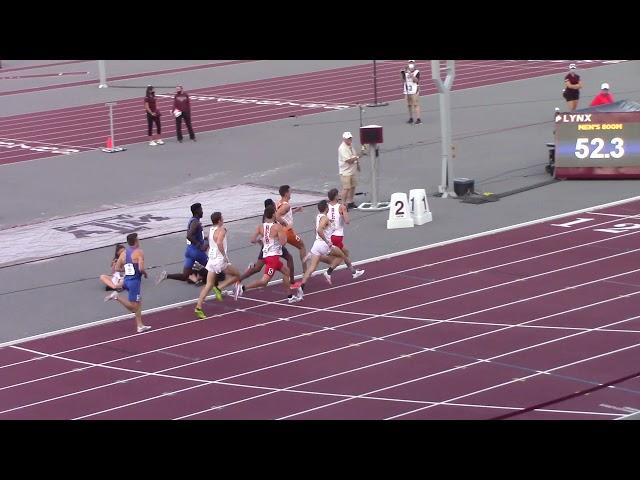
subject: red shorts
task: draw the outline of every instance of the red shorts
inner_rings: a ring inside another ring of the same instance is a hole
[[[344,247],[343,241],[344,237],[342,236],[331,235],[331,243],[341,249],[345,248]]]
[[[268,256],[263,259],[265,266],[264,270],[265,274],[271,277],[275,274],[275,271],[281,271],[283,265],[281,261],[279,256]]]

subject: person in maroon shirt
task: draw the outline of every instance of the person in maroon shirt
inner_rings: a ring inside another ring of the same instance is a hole
[[[601,86],[601,90],[599,94],[595,96],[590,105],[590,106],[594,106],[607,104],[614,103],[614,98],[609,92],[609,88],[610,88],[609,84],[605,82]]]
[[[188,130],[191,141],[196,141],[195,135],[191,123],[191,117],[190,100],[188,94],[184,92],[183,87],[179,85],[176,88],[176,94],[174,97],[174,103],[172,112],[176,118],[176,128],[178,141],[181,143],[183,138],[182,131],[182,120],[184,120]]]
[[[161,133],[160,110],[157,109],[157,106],[154,88],[149,85],[146,90],[146,95],[144,101],[144,107],[146,112],[148,129],[148,135],[150,138],[149,146],[163,145],[164,143],[160,137]],[[153,124],[155,122],[157,134],[153,136]]]
[[[582,85],[579,74],[575,73],[576,65],[571,63],[569,67],[569,72],[564,79],[565,88],[563,91],[563,96],[566,100],[569,111],[573,111],[577,108],[580,92]]]

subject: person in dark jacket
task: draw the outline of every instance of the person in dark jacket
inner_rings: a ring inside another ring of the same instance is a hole
[[[189,133],[189,136],[192,141],[197,141],[192,127],[191,118],[191,111],[189,95],[184,91],[182,86],[176,86],[176,94],[174,97],[174,103],[172,112],[176,119],[176,124],[177,140],[181,143],[183,138],[182,131],[182,124],[183,118]]]

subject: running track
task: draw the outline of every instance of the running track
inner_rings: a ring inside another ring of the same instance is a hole
[[[208,95],[217,98],[207,100],[192,100],[193,124],[196,133],[328,111],[325,107],[313,108],[289,105],[219,102],[217,97],[267,101],[280,101],[304,104],[327,104],[330,108],[340,105],[354,106],[373,102],[372,66],[362,65],[193,90],[189,91],[190,95]],[[108,111],[103,103],[0,118],[0,165],[34,159],[61,155],[50,151],[53,147],[86,151],[104,147],[109,131]],[[558,84],[562,84],[561,74],[566,71],[567,64],[542,61],[456,61],[456,75],[453,91],[559,73]],[[115,137],[118,146],[148,141],[141,94],[140,98],[122,101],[114,108]],[[402,98],[399,70],[406,65],[403,61],[385,61],[377,64],[378,102],[398,100]],[[175,124],[169,112],[173,101],[169,98],[160,98],[158,104],[162,114],[163,138],[175,138]],[[423,76],[422,96],[437,93],[431,79],[430,61],[417,61]],[[600,61],[580,64],[580,68],[590,68],[602,65]],[[159,91],[158,94],[174,94]],[[45,151],[33,151],[40,147]]]
[[[0,419],[617,419],[640,410],[640,312],[637,307],[640,296],[640,196],[629,201],[469,238],[366,263],[366,275],[353,282],[344,270],[334,273],[334,285],[329,287],[321,277],[312,277],[304,301],[293,305],[283,303],[280,285],[220,303],[211,300],[204,306],[210,318],[194,321],[193,304],[145,314],[145,321],[154,328],[145,334],[134,334],[132,318],[0,347]],[[104,304],[97,298],[96,307],[120,311],[120,305]],[[170,288],[168,284],[152,287],[148,281],[144,288]]]

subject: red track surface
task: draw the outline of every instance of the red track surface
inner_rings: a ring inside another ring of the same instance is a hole
[[[302,103],[318,103],[348,105],[373,102],[373,83],[370,64],[357,66],[193,90],[189,91],[191,95],[212,95],[217,97],[292,101]],[[33,147],[42,146],[62,146],[84,151],[103,147],[109,132],[109,121],[106,107],[103,103],[0,118],[0,141],[8,141]],[[196,133],[327,111],[322,108],[305,108],[298,106],[281,106],[218,102],[214,100],[193,100],[193,125]],[[558,84],[562,84],[561,73],[567,71],[564,63],[498,60],[500,61],[457,61],[454,90],[490,85],[556,73]],[[147,141],[146,121],[141,98],[118,102],[114,110],[115,135],[118,146]],[[402,99],[399,71],[404,62],[378,62],[377,75],[378,102]],[[12,163],[51,156],[51,152],[38,152],[17,146],[12,148],[0,147],[0,164]],[[159,106],[164,114],[162,118],[163,136],[169,138],[175,135],[175,124],[169,113],[172,104],[171,99],[160,98]],[[435,87],[430,80],[430,61],[418,61],[423,77],[422,95],[435,94]],[[581,68],[600,66],[600,62],[581,64]]]
[[[303,303],[283,304],[281,287],[273,286],[240,299],[206,303],[209,319],[194,320],[192,305],[145,315],[145,322],[154,328],[145,334],[133,334],[133,320],[125,320],[0,348],[0,419],[168,419],[172,418],[211,419],[287,418],[298,419],[477,419],[500,418],[533,419],[614,419],[640,410],[640,316],[637,308],[640,291],[640,250],[638,244],[640,200],[368,263],[365,276],[353,282],[345,271],[335,272],[332,288],[319,276],[310,281]],[[591,219],[581,223],[570,223],[579,218]]]

